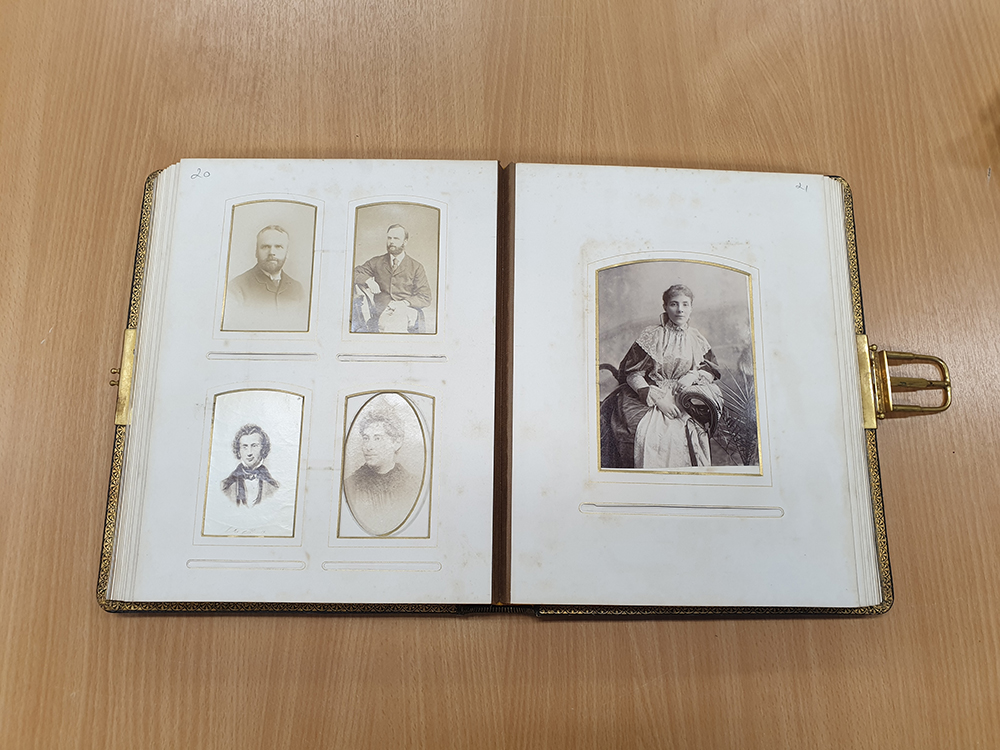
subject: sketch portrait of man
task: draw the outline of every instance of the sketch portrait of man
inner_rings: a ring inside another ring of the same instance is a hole
[[[242,389],[217,393],[210,413],[211,437],[204,509],[200,521],[200,537],[293,538],[295,533],[305,398],[300,394],[272,389]]]
[[[264,462],[270,452],[271,444],[267,433],[255,424],[246,424],[237,431],[232,444],[234,454],[239,462],[235,469],[221,482],[221,490],[237,506],[250,507],[257,506],[271,497],[280,486],[270,473]]]
[[[436,333],[436,281],[438,257],[439,211],[432,207],[414,204],[391,203],[365,206],[358,209],[355,229],[356,235],[352,288],[351,331],[355,333]]]
[[[413,472],[405,467],[399,455],[409,432],[420,432],[411,406],[408,413],[397,413],[403,410],[384,395],[376,398],[361,412],[349,436],[353,449],[359,445],[363,463],[345,478],[344,489],[348,504],[356,520],[365,530],[374,535],[384,535],[393,531],[405,521],[417,501],[421,486],[422,467],[413,466]],[[418,437],[410,435],[411,443]],[[398,396],[394,396],[397,401],[404,401]]]
[[[269,331],[302,332],[309,330],[310,294],[316,211],[315,206],[289,201],[261,201],[237,205],[233,211],[225,302],[222,329],[230,331]]]

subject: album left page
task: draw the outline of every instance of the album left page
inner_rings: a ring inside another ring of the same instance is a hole
[[[232,608],[235,603],[274,609],[332,605],[444,605],[489,603],[491,594],[498,165],[494,162],[195,159],[166,168],[149,186],[137,261],[137,327],[129,423],[119,430],[101,578],[98,596],[108,609]]]

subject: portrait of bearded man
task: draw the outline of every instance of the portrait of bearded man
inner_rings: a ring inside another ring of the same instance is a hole
[[[426,333],[424,310],[432,303],[431,287],[424,266],[406,251],[410,236],[407,228],[397,222],[386,229],[386,252],[371,258],[354,269],[354,304],[352,310],[352,332],[391,333]]]
[[[227,286],[223,330],[268,331],[304,331],[308,329],[308,296],[302,284],[290,276],[284,269],[289,253],[289,234],[281,225],[271,224],[257,232],[255,251],[256,265],[230,280]]]

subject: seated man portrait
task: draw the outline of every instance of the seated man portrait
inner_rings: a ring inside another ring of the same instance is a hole
[[[407,229],[398,223],[388,227],[386,235],[386,253],[374,256],[354,269],[354,297],[352,307],[351,332],[425,333],[424,309],[431,304],[431,288],[423,265],[408,255],[405,248],[409,238]]]

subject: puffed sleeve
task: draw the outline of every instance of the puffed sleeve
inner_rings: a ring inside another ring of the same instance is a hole
[[[644,349],[637,343],[633,344],[621,362],[618,371],[619,382],[630,386],[634,392],[644,400],[648,391],[649,383],[644,376],[652,369],[652,359]]]

